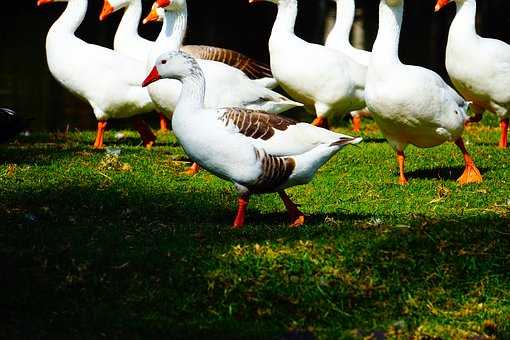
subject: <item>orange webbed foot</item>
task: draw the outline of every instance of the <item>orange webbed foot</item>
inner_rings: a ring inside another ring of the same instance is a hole
[[[483,180],[481,173],[474,164],[467,164],[463,173],[457,180],[459,184],[464,185],[474,183],[481,183]]]

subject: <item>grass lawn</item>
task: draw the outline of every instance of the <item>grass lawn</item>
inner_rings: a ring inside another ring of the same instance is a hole
[[[203,171],[194,178],[181,174],[189,163],[172,135],[160,136],[161,145],[147,151],[138,145],[140,139],[132,132],[124,132],[127,137],[117,142],[114,130],[107,133],[105,143],[121,151],[118,157],[90,149],[93,132],[72,132],[65,134],[36,134],[0,147],[0,258],[2,265],[0,299],[0,339],[72,339],[117,338],[130,339],[181,338],[233,339],[248,338],[300,339],[321,338],[373,339],[396,338],[408,339],[510,338],[510,151],[495,148],[500,134],[494,119],[469,128],[465,141],[485,179],[483,184],[460,187],[454,180],[463,172],[462,154],[452,143],[431,149],[407,148],[408,187],[397,185],[397,166],[394,153],[373,124],[368,123],[361,146],[345,148],[323,167],[311,184],[287,191],[307,216],[306,227],[289,229],[284,207],[276,194],[253,197],[247,212],[247,226],[241,232],[230,229],[236,208],[236,195],[232,185]]]

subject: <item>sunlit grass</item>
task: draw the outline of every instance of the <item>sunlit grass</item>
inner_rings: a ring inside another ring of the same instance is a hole
[[[182,173],[189,164],[173,135],[159,136],[160,146],[145,151],[135,133],[126,130],[118,141],[116,131],[107,133],[106,144],[121,153],[116,157],[90,148],[94,133],[37,134],[0,147],[0,254],[3,264],[2,316],[1,326],[8,338],[198,338],[277,338],[293,332],[312,334],[320,338],[360,338],[374,336],[429,338],[510,337],[510,164],[509,151],[495,148],[499,135],[494,119],[487,119],[484,124],[468,128],[466,142],[486,180],[481,185],[458,186],[455,180],[463,170],[462,155],[452,143],[431,149],[407,148],[408,187],[398,186],[395,155],[371,122],[365,129],[366,141],[358,147],[347,148],[334,157],[309,185],[290,189],[289,193],[307,215],[307,225],[299,229],[288,228],[284,207],[275,194],[253,197],[248,210],[246,228],[240,232],[229,229],[237,205],[233,186],[203,171],[192,179]]]

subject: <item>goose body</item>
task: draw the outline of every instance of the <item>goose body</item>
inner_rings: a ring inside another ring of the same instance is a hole
[[[271,68],[276,79],[292,98],[304,104],[308,111],[316,114],[317,118],[313,124],[321,125],[325,124],[327,117],[334,113],[344,114],[365,107],[364,96],[364,87],[366,75],[366,67],[346,56],[342,52],[319,45],[306,42],[295,35],[294,28],[297,12],[297,0],[265,0],[278,4],[278,13],[274,24],[269,42],[269,48],[271,60]],[[264,0],[250,0],[250,2],[262,1]]]
[[[404,149],[409,144],[425,148],[436,146],[448,141],[453,141],[457,143],[463,152],[466,160],[466,170],[459,180],[461,183],[480,182],[481,177],[472,160],[465,149],[461,136],[464,128],[464,124],[469,118],[466,113],[468,105],[464,100],[435,73],[425,68],[401,63],[398,57],[398,44],[403,12],[403,0],[380,0],[379,15],[379,29],[368,70],[366,93],[367,105],[381,130],[391,145],[397,152],[400,168],[400,184],[408,183],[404,173]]]
[[[482,113],[486,110],[497,114],[501,121],[501,137],[499,147],[507,148],[507,135],[510,112],[510,45],[500,40],[480,37],[477,33],[475,25],[476,9],[476,0],[463,0],[449,1],[439,0],[436,7],[437,11],[449,2],[456,2],[457,8],[457,13],[450,29],[446,52],[446,67],[453,84],[462,96],[473,103],[472,107],[477,115],[472,121],[480,121]]]
[[[204,108],[204,97],[206,90],[205,78],[198,63],[190,56],[182,52],[171,52],[161,55],[157,60],[153,70],[144,83],[145,86],[162,78],[177,79],[183,83],[181,95],[172,119],[175,134],[186,152],[195,162],[219,177],[234,183],[240,195],[240,206],[234,226],[241,227],[244,222],[244,210],[251,194],[273,192],[279,192],[291,214],[293,225],[303,224],[303,216],[283,192],[284,188],[307,183],[311,180],[317,169],[345,145],[359,142],[362,139],[356,139],[265,112],[238,108],[230,108],[208,109]]]
[[[75,32],[81,23],[87,11],[88,0],[69,0],[65,11],[49,30],[46,41],[46,52],[49,69],[54,78],[63,86],[72,93],[90,104],[98,122],[98,134],[95,145],[97,147],[102,147],[102,134],[107,120],[113,118],[125,118],[152,111],[155,107],[147,91],[140,86],[144,78],[145,67],[142,63],[106,48],[85,42],[75,36]],[[39,5],[55,1],[53,0],[38,0]],[[153,140],[154,136],[149,136],[143,136]]]
[[[205,106],[212,108],[228,106],[244,107],[250,109],[263,110],[274,113],[278,113],[301,105],[265,87],[267,83],[265,79],[251,80],[241,71],[219,62],[198,59],[198,61],[206,79]],[[187,8],[185,0],[175,0],[165,7],[165,18],[163,24],[163,28],[152,49],[149,58],[149,65],[153,65],[158,56],[167,51],[178,50],[181,45],[186,30],[187,18]],[[166,113],[173,112],[179,97],[181,85],[178,81],[171,79],[165,79],[148,87],[150,96],[161,111]]]

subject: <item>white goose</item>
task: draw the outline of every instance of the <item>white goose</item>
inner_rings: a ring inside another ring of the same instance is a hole
[[[469,118],[466,113],[468,104],[435,73],[425,68],[402,64],[398,57],[398,47],[403,11],[403,0],[380,0],[379,13],[379,29],[373,50],[368,72],[366,91],[367,104],[381,130],[391,145],[396,151],[400,169],[400,184],[406,184],[407,180],[404,174],[404,148],[409,144],[426,148],[436,146],[448,141],[455,141],[463,153],[465,162],[465,171],[458,180],[461,184],[481,182],[482,178],[472,159],[466,150],[461,136],[464,128],[464,124]]]
[[[485,109],[498,115],[500,119],[501,135],[499,147],[506,148],[510,113],[510,45],[500,40],[483,38],[477,34],[475,25],[476,9],[476,0],[455,0],[457,7],[457,13],[450,29],[446,53],[446,66],[449,75],[455,87],[467,100],[472,101],[472,107],[476,114],[470,121],[479,121]],[[454,0],[438,0],[436,6],[437,11]]]
[[[147,64],[151,49],[154,47],[154,42],[141,37],[138,32],[138,27],[142,12],[142,5],[141,0],[104,0],[104,4],[100,17],[101,21],[105,20],[109,15],[118,10],[126,8],[116,32],[114,40],[114,50]],[[258,62],[241,54],[231,50],[207,46],[193,45],[188,46],[182,46],[181,49],[190,53],[195,57],[208,60],[215,60],[240,69],[252,79],[272,77],[269,66]],[[155,3],[151,12],[144,22],[153,21],[163,21],[164,15],[164,10],[157,8]],[[168,131],[167,121],[164,115],[160,113],[160,131]]]
[[[317,118],[313,121],[313,125],[324,126],[327,122],[327,117],[336,112],[343,114],[364,108],[364,89],[366,74],[366,67],[348,57],[341,52],[316,44],[308,43],[295,35],[294,29],[298,8],[297,0],[249,0],[250,3],[266,1],[278,4],[278,13],[274,24],[269,42],[269,48],[271,60],[271,67],[274,76],[291,97],[303,103],[308,111],[316,114]]]
[[[245,211],[251,194],[274,192],[278,192],[290,214],[292,226],[298,226],[304,224],[304,215],[283,191],[288,187],[308,183],[319,168],[345,145],[358,143],[362,138],[354,138],[264,112],[237,108],[204,109],[204,100],[206,86],[204,76],[200,67],[193,57],[182,52],[167,52],[158,58],[153,69],[144,82],[144,87],[162,78],[178,79],[182,84],[182,92],[172,118],[173,130],[185,151],[191,158],[203,167],[219,177],[233,182],[239,193],[239,205],[234,227],[241,228],[244,224]]]
[[[268,83],[265,79],[251,80],[240,70],[219,62],[199,59],[198,62],[203,70],[207,83],[205,102],[206,107],[215,108],[229,106],[243,107],[251,109],[258,109],[275,113],[279,113],[302,104],[293,101],[265,87]],[[186,31],[187,17],[187,6],[185,0],[158,0],[158,5],[165,9],[165,17],[162,29],[151,51],[148,64],[153,66],[158,56],[164,52],[179,50]],[[150,96],[162,112],[168,113],[174,111],[180,92],[181,84],[176,80],[165,79],[148,87]]]
[[[88,0],[39,0],[38,5],[55,2],[68,2],[65,11],[49,30],[46,41],[47,60],[50,71],[56,80],[72,93],[86,101],[90,104],[98,121],[98,130],[94,146],[100,149],[103,145],[103,134],[106,127],[106,121],[111,118],[125,118],[154,110],[154,105],[146,90],[140,86],[144,77],[144,65],[109,49],[87,43],[75,36],[75,32],[84,18],[87,10]],[[141,120],[137,120],[135,126],[140,133],[145,145],[150,146],[155,141],[155,137],[145,123]]]
[[[109,15],[118,10],[125,8],[125,12],[117,29],[114,41],[114,49],[121,53],[132,57],[143,62],[147,62],[151,48],[152,49],[154,42],[141,37],[138,32],[138,25],[141,18],[142,8],[141,0],[104,0],[104,4],[100,16],[100,20],[105,20]],[[239,69],[252,79],[264,78],[266,77],[271,78],[272,76],[269,66],[259,62],[240,53],[232,50],[210,46],[198,45],[186,45],[181,47],[182,50],[190,54],[196,58],[218,61]],[[144,21],[144,23],[151,21],[163,21],[165,12],[157,7],[155,2],[151,12]]]
[[[338,50],[342,52],[347,56],[364,66],[368,67],[370,61],[371,53],[361,49],[355,48],[350,41],[350,34],[354,20],[355,14],[355,0],[335,0],[337,6],[336,13],[336,21],[326,40],[325,45],[326,47]],[[371,113],[366,110],[355,111],[351,112],[352,117],[353,131],[358,132],[361,130],[361,120],[363,116],[369,116]]]

